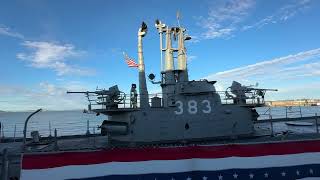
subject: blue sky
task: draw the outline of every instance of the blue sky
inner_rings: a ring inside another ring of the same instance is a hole
[[[191,79],[198,79],[205,78],[218,81],[215,87],[219,90],[223,90],[231,84],[232,80],[236,80],[248,85],[259,82],[259,87],[272,88],[277,88],[280,92],[268,94],[269,100],[303,98],[320,98],[320,27],[319,23],[320,15],[320,1],[314,0],[294,0],[264,1],[240,0],[184,1],[180,0],[172,1],[167,0],[161,1],[150,0],[140,1],[119,0],[115,1],[96,0],[92,1],[87,0],[51,1],[40,0],[20,1],[0,1],[0,110],[26,110],[35,109],[40,107],[51,110],[68,109],[81,109],[86,107],[85,97],[65,94],[66,90],[93,90],[97,87],[107,87],[118,84],[122,91],[128,92],[132,83],[137,83],[137,70],[133,68],[128,68],[123,59],[122,51],[126,51],[130,56],[136,59],[137,55],[137,30],[142,21],[146,22],[149,27],[148,33],[144,40],[144,46],[146,69],[146,73],[155,72],[159,78],[160,59],[158,34],[154,26],[154,20],[158,18],[167,24],[173,26],[177,24],[176,17],[177,9],[182,13],[181,24],[188,29],[188,34],[192,36],[193,40],[187,44],[189,74]],[[148,83],[149,92],[157,92],[159,87]]]

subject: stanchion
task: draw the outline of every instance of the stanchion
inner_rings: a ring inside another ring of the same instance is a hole
[[[316,132],[319,133],[318,122],[318,117],[316,112],[315,114],[315,119],[316,123],[315,121],[316,128]]]
[[[272,119],[272,115],[268,116],[270,117],[271,131],[271,136],[274,136],[273,123]]]
[[[54,150],[57,151],[59,149],[58,144],[57,131],[57,129],[55,129],[54,132]]]

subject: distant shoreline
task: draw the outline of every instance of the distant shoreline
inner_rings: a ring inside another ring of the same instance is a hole
[[[82,113],[83,109],[74,109],[72,110],[43,110],[43,112],[58,112],[73,111],[81,111]],[[37,110],[23,110],[19,111],[21,110],[17,111],[12,110],[14,111],[6,111],[0,110],[0,113],[14,113],[19,112],[17,113],[22,112],[33,112]]]
[[[300,99],[296,100],[286,100],[270,101],[266,101],[266,103],[267,105],[275,107],[276,106],[320,106],[320,99]]]

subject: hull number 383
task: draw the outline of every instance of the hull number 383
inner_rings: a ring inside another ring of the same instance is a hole
[[[202,105],[198,105],[198,102],[194,100],[190,100],[185,103],[184,105],[182,101],[176,101],[175,103],[177,108],[178,109],[174,111],[176,115],[180,115],[184,113],[184,109],[185,110],[190,114],[197,114],[198,112],[199,111],[203,113],[207,114],[211,113],[212,108],[211,104],[209,100],[203,100],[199,103]],[[202,107],[200,108],[202,109],[198,109],[198,106]],[[184,107],[185,106],[187,107]]]

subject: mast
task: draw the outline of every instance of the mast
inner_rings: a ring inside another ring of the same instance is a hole
[[[160,65],[161,63],[160,69],[161,73],[163,70],[163,59],[162,55],[163,51],[162,45],[163,39],[162,35],[166,28],[166,25],[161,22],[161,21],[157,19],[155,22],[155,26],[157,29],[159,34],[160,42]]]
[[[172,35],[171,37],[172,32],[170,28],[168,27],[167,26],[165,33],[166,31],[166,41],[165,58],[165,70],[166,80],[166,84],[171,85],[175,84],[174,69],[173,49],[172,46]],[[168,93],[172,93],[171,91]]]
[[[186,60],[186,51],[184,43],[185,39],[184,33],[186,29],[179,27],[178,32],[178,66],[177,70],[179,70],[179,76],[178,80],[181,81],[188,81],[187,63]]]
[[[173,71],[174,69],[173,52],[172,47],[171,32],[172,34],[171,28],[170,30],[168,26],[166,29],[166,42],[165,59],[165,71]]]
[[[142,38],[146,35],[147,31],[147,26],[143,21],[142,24],[138,32],[138,53],[139,71],[139,84],[140,102],[140,108],[145,108],[149,107],[149,100],[147,87],[146,83],[145,72],[145,67],[143,55],[143,49]]]

